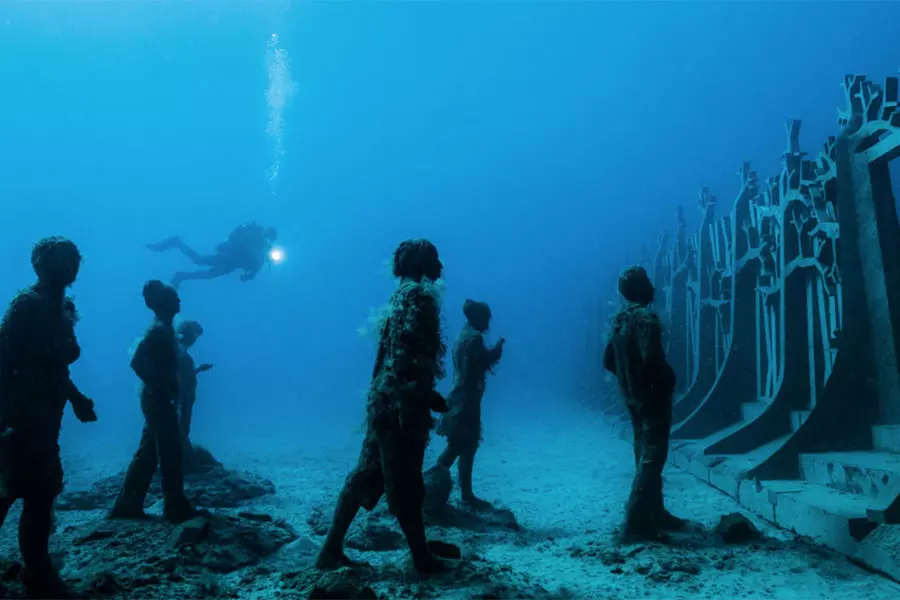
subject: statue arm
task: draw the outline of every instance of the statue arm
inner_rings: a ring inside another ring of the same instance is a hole
[[[613,345],[611,340],[606,343],[603,355],[603,368],[614,375],[617,375],[617,370]]]
[[[674,371],[667,361],[663,344],[663,328],[662,323],[658,315],[652,311],[648,311],[641,320],[638,326],[638,346],[644,366],[647,371],[659,375],[656,384],[671,392],[675,386],[675,375]]]
[[[467,361],[471,364],[477,365],[480,371],[489,371],[498,363],[502,355],[503,348],[503,344],[499,343],[489,349],[485,346],[483,335],[476,335],[470,342],[467,348]]]

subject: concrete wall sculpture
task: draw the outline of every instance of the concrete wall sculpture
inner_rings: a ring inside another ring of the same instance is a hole
[[[838,136],[829,139],[813,161],[801,149],[799,120],[787,122],[787,145],[780,174],[762,180],[747,162],[739,170],[739,190],[727,213],[716,215],[717,199],[707,188],[700,191],[701,228],[688,233],[680,208],[675,235],[664,234],[651,265],[659,293],[656,305],[668,326],[668,355],[680,381],[673,416],[672,462],[734,497],[767,520],[810,537],[900,579],[900,564],[890,558],[900,552],[900,227],[890,177],[889,162],[900,157],[900,116],[897,77],[887,78],[882,87],[856,74],[843,80],[847,106],[840,112]]]

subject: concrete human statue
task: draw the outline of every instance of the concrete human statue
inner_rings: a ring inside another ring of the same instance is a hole
[[[446,412],[446,401],[435,389],[435,384],[444,375],[442,362],[445,350],[441,329],[439,287],[435,284],[441,277],[443,269],[436,247],[426,239],[403,241],[394,253],[393,272],[399,283],[390,300],[389,311],[382,324],[378,350],[367,400],[367,429],[358,463],[346,480],[338,499],[333,521],[316,563],[319,569],[332,569],[352,563],[343,552],[343,541],[352,522],[361,508],[371,511],[385,494],[389,510],[395,516],[408,543],[414,567],[421,575],[443,569],[443,562],[437,555],[448,549],[446,544],[427,541],[422,509],[425,493],[422,470],[425,451],[433,424],[431,412]]]
[[[173,321],[180,310],[180,300],[175,289],[155,279],[146,283],[143,289],[144,304],[154,313],[154,320],[136,349],[130,365],[141,381],[140,403],[145,419],[145,425],[139,447],[128,468],[123,488],[117,498],[110,514],[110,518],[142,518],[144,514],[143,505],[158,466],[161,474],[164,504],[164,517],[177,524],[193,517],[197,514],[185,496],[183,475],[182,438],[179,428],[177,404],[179,398],[178,347]]]
[[[176,335],[178,343],[178,365],[179,393],[178,407],[179,417],[179,428],[181,435],[183,457],[186,469],[191,469],[194,463],[194,450],[190,440],[190,434],[193,416],[193,411],[197,395],[198,375],[213,368],[212,364],[202,364],[198,366],[189,351],[203,334],[203,327],[196,321],[188,320],[179,324],[176,330]]]
[[[82,422],[97,421],[93,401],[79,391],[70,378],[70,365],[79,359],[81,351],[75,335],[75,325],[78,319],[74,301],[66,296],[66,291],[76,280],[81,262],[80,252],[73,242],[60,236],[41,239],[33,248],[31,262],[38,279],[36,284],[18,293],[11,303],[0,324],[0,526],[16,500],[24,500],[19,529],[19,545],[24,564],[22,579],[29,597],[71,598],[71,592],[59,576],[51,561],[49,543],[53,528],[53,510],[56,499],[63,489],[63,472],[58,443],[65,404],[70,401],[76,417]]]
[[[472,477],[475,457],[482,439],[481,404],[485,389],[487,374],[491,372],[502,356],[505,341],[502,337],[492,348],[485,346],[484,335],[489,328],[492,315],[488,304],[468,299],[463,306],[466,323],[459,335],[453,348],[454,386],[448,398],[449,410],[441,419],[437,432],[447,438],[447,446],[437,460],[437,467],[448,469],[459,459],[458,467],[462,501],[473,508],[486,509],[492,506],[474,495],[472,484]]]
[[[630,495],[627,502],[625,520],[621,533],[623,541],[660,538],[663,531],[681,529],[687,522],[668,512],[664,507],[662,472],[667,459],[672,413],[672,399],[676,382],[675,372],[667,361],[663,345],[663,327],[658,314],[649,307],[655,296],[655,290],[645,269],[634,265],[623,272],[618,280],[618,288],[626,303],[614,318],[603,357],[604,368],[616,376],[632,422],[634,437],[634,454],[636,470]]]

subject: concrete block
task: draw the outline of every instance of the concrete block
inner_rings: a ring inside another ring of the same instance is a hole
[[[766,402],[746,402],[741,404],[742,415],[743,421],[749,421],[754,419],[761,415],[768,405]]]
[[[691,460],[691,461],[688,467],[688,471],[705,483],[709,484],[709,477],[710,469],[705,463],[695,458]]]
[[[740,479],[726,469],[725,468],[709,468],[709,484],[735,499],[739,498],[739,488],[741,483]]]
[[[773,502],[769,498],[769,493],[758,480],[744,480],[740,482],[738,499],[741,505],[773,524],[775,523],[775,507]]]
[[[835,490],[826,486],[797,482],[797,492],[793,489],[782,491],[770,490],[775,499],[775,523],[781,527],[810,538],[814,541],[851,556],[857,550],[858,542],[873,527],[869,522],[866,515],[869,499]]]
[[[879,495],[874,500],[867,511],[867,515],[870,521],[875,523],[900,524],[900,478],[895,478],[890,484],[880,491]]]
[[[679,468],[690,472],[690,464],[697,456],[702,454],[701,449],[695,443],[682,443],[676,448],[670,448],[669,457],[669,461]]]
[[[900,454],[900,425],[881,425],[872,427],[874,447],[877,450],[896,453]]]
[[[690,463],[690,457],[683,452],[679,450],[674,452],[670,450],[669,457],[669,462],[673,464],[678,468],[687,471]]]
[[[894,481],[900,480],[900,455],[881,451],[846,451],[809,454],[801,454],[799,458],[801,473],[804,479],[812,483],[829,486],[841,491],[877,498],[882,490],[891,486]]]
[[[880,525],[861,541],[858,547],[852,556],[857,561],[896,580],[900,581],[900,525],[892,524],[890,525]]]

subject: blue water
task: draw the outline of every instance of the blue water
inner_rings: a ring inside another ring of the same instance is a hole
[[[0,7],[0,294],[4,302],[33,279],[28,259],[32,243],[46,234],[69,235],[87,256],[74,291],[82,317],[78,332],[84,356],[74,367],[74,379],[97,403],[100,423],[88,428],[67,415],[62,446],[86,437],[137,440],[141,420],[127,351],[151,319],[139,292],[147,278],[166,278],[186,264],[180,256],[151,254],[142,245],[177,233],[199,249],[209,249],[248,219],[277,227],[288,258],[245,285],[234,277],[183,285],[184,317],[199,320],[206,330],[195,356],[217,368],[202,377],[194,428],[215,447],[263,428],[287,433],[296,425],[349,428],[363,417],[361,394],[371,373],[372,343],[356,332],[393,289],[384,262],[402,238],[425,235],[437,244],[446,265],[446,331],[451,340],[462,323],[461,304],[466,297],[488,301],[494,311],[494,335],[508,338],[504,361],[485,401],[489,419],[526,418],[596,402],[597,337],[616,271],[674,222],[675,206],[685,204],[691,231],[697,223],[696,195],[708,184],[726,207],[737,192],[737,169],[748,158],[761,175],[775,174],[786,140],[783,121],[802,117],[804,149],[812,154],[833,133],[843,74],[862,71],[877,80],[898,70],[900,4],[881,2],[626,3],[526,2],[232,2],[5,2]],[[266,56],[272,33],[288,57],[293,91],[280,109],[280,152],[274,149]]]

